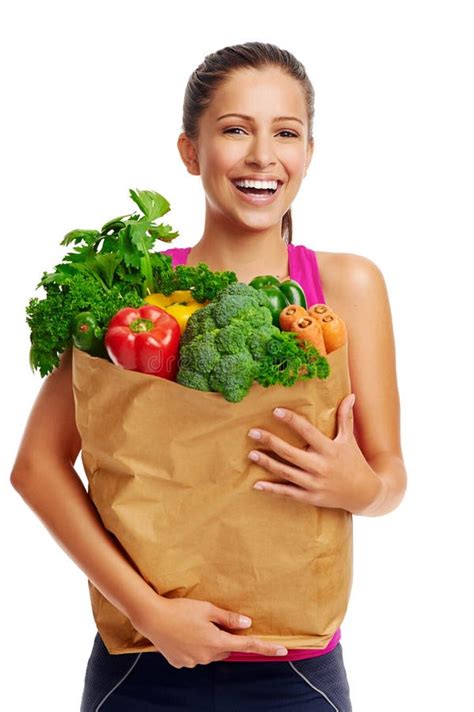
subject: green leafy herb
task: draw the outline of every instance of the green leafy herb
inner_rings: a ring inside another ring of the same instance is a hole
[[[190,290],[195,300],[199,302],[215,299],[220,292],[229,285],[238,281],[235,271],[227,271],[214,272],[204,263],[200,263],[196,266],[178,265],[173,269],[169,266],[158,262],[153,269],[153,276],[157,292],[168,295],[177,290]]]
[[[108,324],[113,315],[125,306],[137,307],[144,303],[140,293],[133,288],[124,290],[117,285],[105,290],[95,278],[85,273],[77,273],[73,276],[64,275],[61,284],[51,282],[45,285],[47,297],[43,299],[32,298],[26,308],[27,320],[31,332],[30,365],[33,370],[38,369],[43,378],[58,365],[61,353],[71,346],[75,318],[81,312],[89,310],[94,316],[99,327],[95,333],[98,338],[102,338]]]
[[[326,379],[330,374],[330,368],[328,360],[311,344],[304,340],[300,340],[296,334],[291,332],[282,331],[273,333],[267,342],[259,361],[259,370],[256,380],[264,387],[276,384],[280,384],[284,386],[291,386],[298,380],[308,380],[312,378]]]
[[[72,248],[51,273],[44,272],[36,288],[43,287],[46,293],[45,299],[31,298],[26,309],[31,341],[30,362],[32,370],[38,369],[43,377],[59,365],[59,355],[72,344],[75,318],[83,311],[91,311],[97,325],[95,336],[102,337],[112,316],[124,306],[139,307],[147,294],[159,292],[168,295],[177,290],[191,290],[196,300],[201,302],[214,299],[219,292],[238,278],[234,272],[212,272],[204,262],[193,268],[183,265],[173,269],[171,256],[152,251],[156,240],[169,243],[180,234],[173,231],[170,225],[156,224],[156,220],[170,210],[170,203],[160,193],[130,189],[130,195],[141,211],[116,217],[104,224],[100,230],[76,229],[67,233],[60,244]]]
[[[120,216],[107,222],[100,231],[75,229],[67,233],[60,244],[66,246],[74,244],[73,250],[65,256],[60,264],[55,266],[54,272],[45,275],[38,286],[45,286],[51,282],[62,283],[65,276],[69,277],[76,273],[89,274],[105,288],[110,288],[115,284],[123,284],[134,285],[141,290],[143,296],[156,291],[153,279],[153,268],[170,269],[171,257],[151,252],[156,239],[170,243],[180,232],[172,232],[171,226],[162,224],[156,225],[154,221],[170,210],[170,204],[161,194],[151,191],[142,191],[130,189],[130,195],[142,212],[142,216],[135,213]]]
[[[139,307],[143,302],[143,297],[156,291],[153,276],[153,270],[166,272],[172,270],[171,256],[151,251],[157,239],[168,243],[177,236],[179,232],[172,232],[171,226],[154,223],[157,219],[170,210],[170,204],[164,197],[153,191],[130,190],[130,196],[141,210],[142,215],[135,213],[119,216],[105,223],[100,231],[96,230],[76,229],[67,233],[60,244],[73,248],[50,273],[45,272],[36,288],[43,287],[46,293],[45,299],[31,298],[26,309],[27,320],[31,333],[30,366],[45,376],[59,364],[59,356],[72,342],[74,319],[81,311],[90,310],[97,321],[97,336],[101,338],[112,316],[124,306]]]

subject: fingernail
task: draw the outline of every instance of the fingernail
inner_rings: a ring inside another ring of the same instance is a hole
[[[255,461],[256,461],[259,459],[259,455],[257,452],[253,451],[251,451],[248,456],[251,459]]]
[[[284,417],[285,414],[285,410],[281,408],[275,408],[273,411],[273,412],[276,417]]]
[[[276,654],[277,656],[281,656],[286,655],[288,651],[284,648],[280,648],[276,650]]]
[[[240,616],[239,618],[239,622],[242,627],[246,627],[250,626],[252,622],[251,619],[245,616]]]
[[[256,439],[260,439],[261,437],[261,433],[259,430],[255,429],[251,429],[248,433],[249,437]]]

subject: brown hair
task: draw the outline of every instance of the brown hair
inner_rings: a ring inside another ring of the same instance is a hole
[[[203,61],[194,71],[190,77],[186,86],[183,107],[183,115],[182,130],[191,140],[197,140],[199,119],[210,103],[215,92],[219,85],[231,72],[241,68],[258,68],[270,66],[277,66],[300,82],[304,93],[308,117],[309,129],[308,141],[313,141],[313,133],[312,128],[314,113],[314,89],[307,75],[304,67],[291,52],[281,49],[273,44],[257,42],[248,42],[240,45],[228,46],[206,56]],[[282,238],[288,243],[292,243],[292,226],[291,207],[282,218]]]

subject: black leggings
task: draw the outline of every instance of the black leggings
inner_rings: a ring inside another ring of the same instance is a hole
[[[330,652],[323,655],[296,661],[246,662],[215,661],[206,665],[197,665],[193,668],[174,668],[161,653],[110,654],[97,632],[87,666],[80,712],[243,712],[352,712],[349,687],[340,643]]]

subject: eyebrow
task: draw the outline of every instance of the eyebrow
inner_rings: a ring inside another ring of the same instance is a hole
[[[252,117],[247,115],[236,113],[228,113],[230,114],[225,114],[219,117],[216,121],[220,120],[227,117],[234,116],[249,120],[249,121],[253,121]],[[303,125],[303,121],[297,117],[289,116],[280,116],[274,118],[274,121],[287,120],[293,120],[297,121]]]

